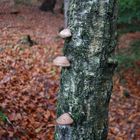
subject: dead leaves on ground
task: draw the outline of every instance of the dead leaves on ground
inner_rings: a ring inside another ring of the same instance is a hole
[[[3,112],[7,115],[9,119],[13,126],[4,125],[5,128],[1,127],[0,130],[3,134],[8,133],[9,137],[16,137],[23,138],[21,137],[30,138],[40,138],[40,135],[44,134],[44,139],[46,139],[48,132],[50,132],[51,128],[54,128],[55,113],[56,107],[56,103],[58,83],[58,75],[59,71],[54,67],[52,65],[48,60],[49,58],[51,61],[53,54],[47,54],[46,47],[42,47],[34,46],[33,48],[29,48],[24,46],[24,48],[20,47],[15,49],[14,47],[10,49],[6,48],[0,55],[0,71],[1,69],[0,78],[0,91],[1,97],[0,101]],[[12,128],[8,131],[9,126]],[[51,130],[51,135],[53,135],[52,132]]]

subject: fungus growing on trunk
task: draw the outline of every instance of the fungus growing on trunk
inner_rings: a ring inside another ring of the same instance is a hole
[[[66,28],[67,29],[63,29],[59,34],[60,37],[63,38],[68,38],[72,36],[70,29]]]
[[[59,140],[72,140],[72,134],[71,136],[72,132],[72,126],[71,125],[73,124],[73,120],[70,115],[69,113],[65,113],[63,114],[59,117],[57,118],[56,123],[56,125],[57,123],[56,128],[58,131],[59,132],[57,136]]]
[[[66,58],[68,57],[63,56],[59,56],[57,57],[53,60],[53,64],[57,66],[64,67],[69,67],[70,65],[70,63],[68,59]]]
[[[71,125],[73,123],[73,119],[71,117],[69,113],[65,113],[63,114],[59,117],[57,118],[56,123],[59,125]]]

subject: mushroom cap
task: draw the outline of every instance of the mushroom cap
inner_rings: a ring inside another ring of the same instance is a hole
[[[65,67],[69,67],[70,66],[70,62],[68,61],[67,57],[63,56],[59,56],[57,57],[53,60],[53,64],[57,66]]]
[[[63,114],[59,117],[58,117],[56,121],[58,125],[69,125],[73,123],[73,120],[69,114],[70,113],[65,113]]]
[[[59,34],[60,37],[63,38],[67,38],[72,36],[70,29],[66,28],[67,29],[63,29]]]

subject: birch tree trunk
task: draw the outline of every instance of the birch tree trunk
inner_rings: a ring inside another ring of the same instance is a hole
[[[70,113],[72,118],[73,118],[74,122],[71,126],[67,125],[57,125],[56,130],[55,140],[106,140],[108,131],[108,108],[111,94],[112,90],[112,78],[113,74],[116,64],[112,57],[116,44],[116,30],[117,4],[117,0],[70,0],[68,11],[68,26],[72,33],[72,38],[66,39],[64,47],[64,54],[69,60],[72,65],[68,68],[62,68],[61,78],[60,89],[58,97],[57,112],[58,117],[64,113]]]
[[[67,14],[69,6],[69,1],[71,0],[64,0],[64,18],[65,20],[64,24],[65,22],[64,27],[67,28],[67,23],[68,25],[67,21],[68,23],[68,18]]]

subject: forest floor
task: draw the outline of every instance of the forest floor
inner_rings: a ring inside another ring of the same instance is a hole
[[[56,109],[57,93],[59,85],[60,69],[52,65],[52,61],[56,56],[61,55],[64,41],[58,37],[58,33],[63,25],[63,16],[58,9],[55,10],[56,14],[42,12],[36,7],[22,6],[18,6],[19,13],[10,13],[10,9],[0,13],[0,140],[53,140],[53,136],[56,116],[55,111]],[[140,60],[138,60],[134,63],[134,67],[125,68],[127,67],[120,68],[116,73],[114,77],[114,87],[110,105],[109,122],[109,131],[108,140],[140,140],[140,70],[139,72],[140,64]],[[130,43],[135,40],[140,40],[140,32],[123,34],[119,39],[118,48],[120,50],[130,47]],[[30,35],[31,39],[37,43],[32,46],[28,45],[23,39],[28,35]]]

